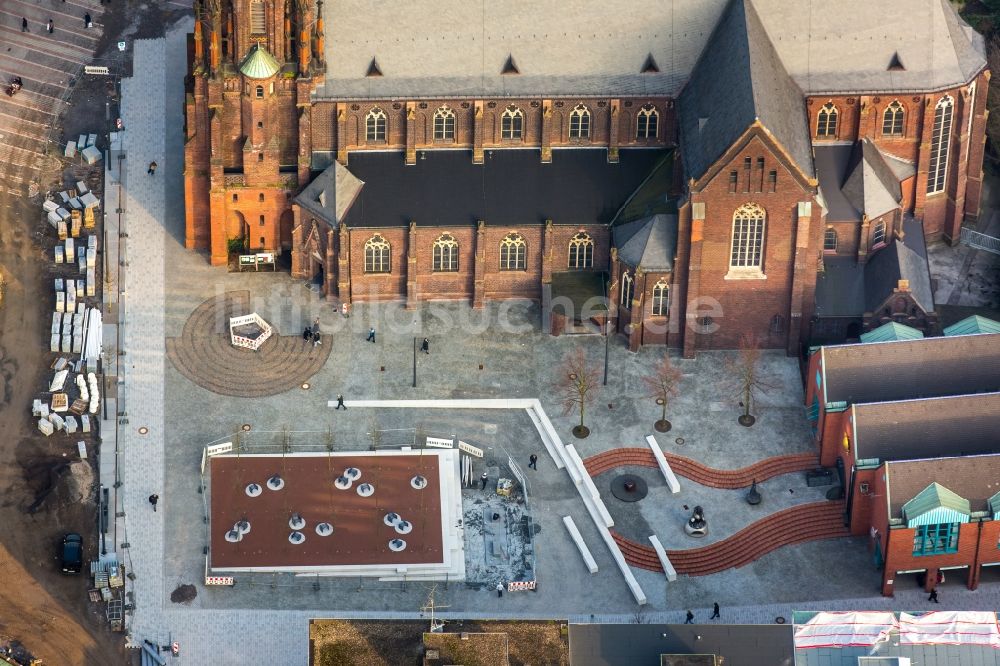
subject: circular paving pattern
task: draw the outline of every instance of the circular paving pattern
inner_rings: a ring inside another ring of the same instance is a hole
[[[234,348],[230,343],[228,328],[219,326],[219,322],[228,322],[230,317],[246,314],[250,309],[250,291],[235,291],[226,293],[220,298],[210,298],[197,307],[186,320],[180,338],[166,338],[167,356],[176,369],[189,380],[201,387],[221,395],[252,398],[274,395],[299,387],[323,367],[328,359],[331,347],[329,336],[324,335],[320,346],[304,343],[300,335],[271,337],[256,351]]]

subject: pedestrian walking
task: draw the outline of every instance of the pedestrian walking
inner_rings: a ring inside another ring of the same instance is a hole
[[[528,467],[537,470],[537,459],[538,459],[536,454],[531,454],[529,457],[529,462]]]
[[[684,624],[693,624],[694,616],[693,612],[691,610],[687,610],[686,617]]]
[[[157,494],[153,494],[149,496],[148,500],[151,505],[155,513],[159,497]]]
[[[346,410],[346,408],[342,394],[338,394],[337,397],[337,404],[336,408],[337,410],[342,409]]]
[[[318,316],[314,321],[312,329],[313,341],[313,345],[314,347],[322,344],[320,328]]]
[[[713,605],[713,614],[710,619],[714,619],[718,618],[721,619],[720,613],[720,609],[719,605],[716,601]]]
[[[47,32],[52,35],[54,28],[53,20],[50,18],[47,23]]]
[[[498,598],[502,598],[503,594],[504,586],[502,582],[502,581],[497,584],[496,589],[498,597]]]
[[[375,343],[376,339],[376,333],[374,327],[371,327],[368,333],[367,340],[368,341],[374,343]]]
[[[24,32],[28,32],[28,22],[26,18],[22,17],[21,31]]]
[[[303,341],[307,343],[311,340],[312,336],[312,330],[310,326],[306,326],[303,332],[302,337]]]
[[[91,28],[93,24],[92,23],[91,15],[88,13],[86,13],[84,18],[84,22],[85,28]]]
[[[480,477],[481,481],[481,490],[485,490],[489,477],[487,472],[485,470]]]
[[[421,345],[421,349],[425,354],[429,354],[429,342],[427,338],[424,338]]]
[[[930,592],[929,599],[928,597],[928,602],[939,603],[938,596],[936,589],[932,589]]]
[[[151,161],[149,164],[147,172],[150,175],[154,175],[158,165],[155,161]]]

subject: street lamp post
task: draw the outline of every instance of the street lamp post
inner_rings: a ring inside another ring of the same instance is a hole
[[[412,385],[414,388],[417,387],[417,339],[415,336],[413,339],[413,380]]]

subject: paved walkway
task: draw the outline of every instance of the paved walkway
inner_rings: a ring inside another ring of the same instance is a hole
[[[130,422],[120,429],[125,528],[116,541],[131,545],[121,556],[133,578],[126,585],[136,607],[127,624],[135,641],[179,642],[182,654],[175,664],[306,663],[309,619],[314,617],[417,618],[421,594],[415,589],[406,594],[349,591],[326,581],[314,597],[308,581],[296,590],[272,590],[265,584],[240,584],[233,590],[198,587],[199,595],[190,607],[171,604],[168,596],[176,584],[198,582],[202,538],[194,484],[197,477],[197,458],[166,450],[166,441],[209,439],[229,429],[212,407],[227,404],[239,414],[225,414],[240,423],[245,411],[259,423],[281,424],[275,416],[289,401],[276,399],[202,404],[179,402],[200,424],[214,418],[219,431],[210,436],[180,419],[165,423],[165,379],[178,379],[165,357],[165,334],[181,330],[183,319],[165,316],[165,275],[177,276],[177,245],[182,229],[182,80],[187,24],[171,32],[166,39],[135,43],[134,78],[123,82],[127,191],[126,196],[129,260],[123,341],[125,349],[123,404]],[[646,590],[666,590],[667,611],[646,613],[649,622],[681,622],[686,604],[695,607],[696,619],[706,619],[719,587],[704,587],[709,578],[739,590],[742,598],[781,598],[779,585],[795,593],[800,580],[814,580],[809,593],[828,598],[846,594],[844,581],[814,575],[817,562],[830,557],[823,544],[799,544],[769,555],[748,567],[711,577],[691,578],[665,588],[662,574],[639,570],[634,573]],[[503,599],[451,586],[458,603],[442,617],[497,618],[567,618],[573,621],[633,621],[631,612],[609,615],[569,614],[545,602],[559,586],[559,596],[581,595],[592,607],[626,609],[627,589],[606,554],[599,554],[596,537],[589,540],[601,564],[603,585],[596,585],[597,577],[572,577],[564,584],[548,582],[549,592],[504,595]],[[927,609],[926,598],[918,589],[900,589],[895,600],[877,597],[755,606],[730,606],[720,597],[726,622],[771,622],[778,615],[790,618],[793,609]],[[736,469],[760,457],[789,452],[767,441],[763,431],[747,434],[755,439],[752,460],[741,460],[727,454],[732,447],[721,426],[689,438],[685,450]],[[1000,605],[1000,586],[990,585],[974,593],[950,582],[941,592],[942,609],[956,599],[965,608],[994,609]],[[337,368],[335,376],[318,376],[314,392],[328,399],[346,382],[357,382],[353,396],[371,395],[370,380],[352,368]],[[541,464],[534,499],[557,517],[560,501],[571,497],[572,489],[547,482],[559,472]],[[550,582],[580,563],[571,554],[540,573]],[[704,395],[690,395],[690,401],[732,417],[732,408],[712,405],[717,389],[706,387]],[[864,567],[868,555],[860,551],[836,551],[845,570]],[[610,412],[600,418],[605,431],[613,431],[612,415],[620,422],[636,420],[636,412]],[[366,410],[353,410],[337,418],[352,419],[354,434],[365,431]],[[197,401],[210,400],[209,393],[186,383],[184,391]],[[146,500],[150,493],[160,494],[160,511],[153,514]],[[627,441],[639,441],[645,426],[635,425]],[[583,456],[595,453],[596,443],[580,443]],[[154,177],[145,173],[151,159],[161,166]],[[177,492],[172,491],[165,467],[169,461]],[[454,387],[454,374],[440,373],[441,381]],[[403,393],[387,383],[396,379],[386,376],[387,393]],[[801,413],[795,399],[786,413]],[[663,592],[651,604],[664,608]],[[397,416],[381,416],[384,428]],[[773,422],[784,428],[784,420],[776,415]]]

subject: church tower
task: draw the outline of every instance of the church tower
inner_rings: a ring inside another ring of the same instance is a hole
[[[189,67],[185,107],[186,129],[185,159],[186,247],[209,250],[212,265],[226,265],[231,252],[266,252],[291,248],[292,227],[291,197],[309,179],[311,150],[309,145],[310,93],[322,82],[324,70],[322,0],[195,0],[195,27],[189,43]]]

